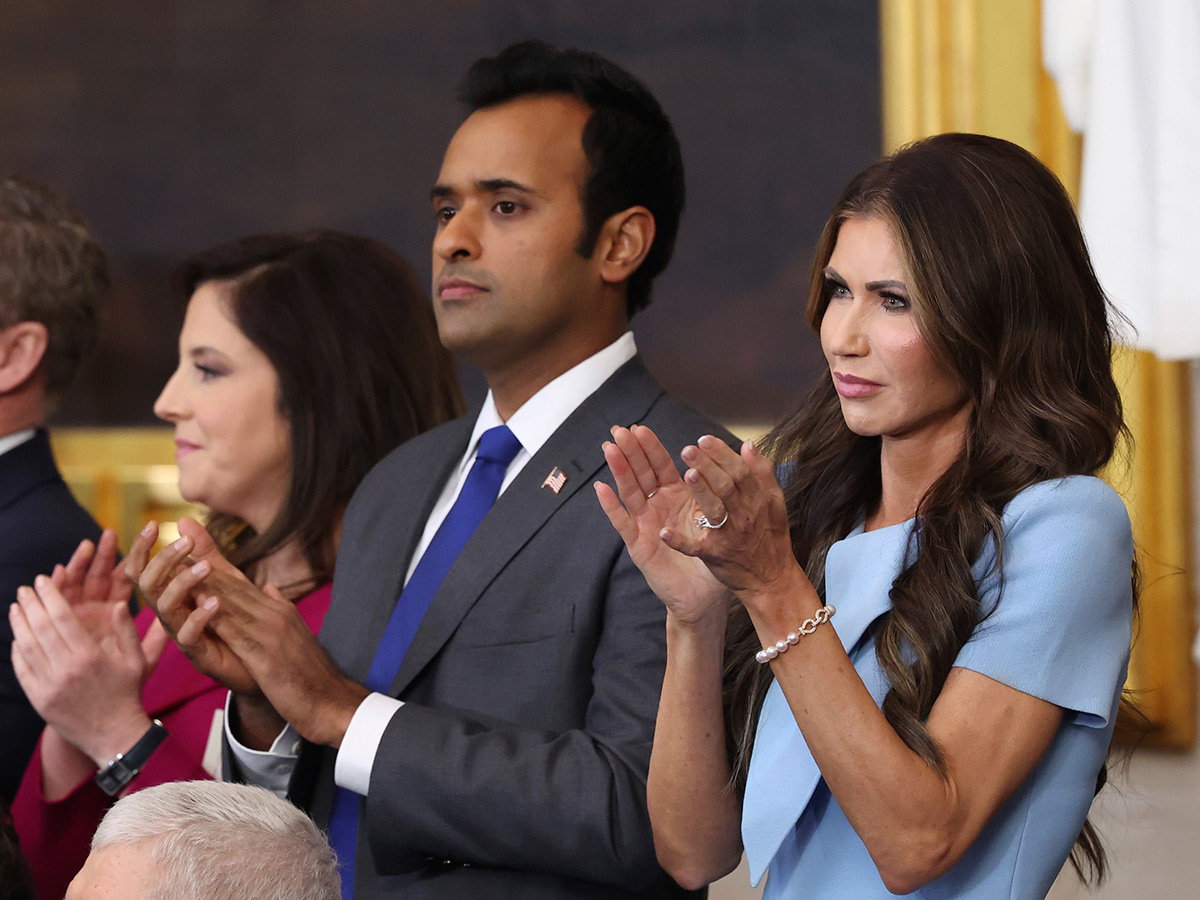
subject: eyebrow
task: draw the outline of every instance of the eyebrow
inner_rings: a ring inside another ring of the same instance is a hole
[[[843,287],[847,286],[845,281],[835,269],[831,266],[826,266],[823,272],[825,278],[836,282]]]
[[[863,287],[870,292],[875,292],[885,289],[892,289],[896,290],[907,291],[907,287],[906,283],[900,280],[891,279],[868,282]],[[847,287],[847,283],[832,266],[826,266],[823,272],[825,278],[837,282],[840,286]]]
[[[206,355],[210,355],[224,359],[228,358],[226,354],[209,345],[197,345],[188,349],[187,354],[188,358],[195,359]]]
[[[508,190],[532,196],[540,196],[539,192],[529,186],[511,179],[503,178],[480,179],[474,183],[474,189],[481,193],[494,193],[504,190]],[[458,192],[452,187],[448,185],[437,184],[431,188],[430,195],[431,200],[457,196]]]

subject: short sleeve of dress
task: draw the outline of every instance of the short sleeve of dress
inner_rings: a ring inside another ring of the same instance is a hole
[[[984,619],[957,657],[954,666],[976,671],[1002,683],[1075,712],[1080,724],[1105,727],[1126,674],[1132,626],[1131,566],[1134,553],[1131,526],[1123,501],[1108,485],[1096,478],[1076,476],[1035,485],[1013,498],[1003,516],[1004,543],[1001,568],[996,567],[994,549],[985,549],[975,569]]]

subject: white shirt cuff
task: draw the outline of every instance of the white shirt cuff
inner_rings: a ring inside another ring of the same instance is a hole
[[[368,794],[371,772],[376,754],[384,733],[392,717],[403,705],[403,701],[378,693],[371,693],[359,704],[347,729],[336,757],[334,779],[337,786],[364,796]]]
[[[236,766],[243,781],[268,789],[281,798],[286,796],[290,780],[301,750],[301,737],[290,725],[284,727],[267,751],[258,751],[247,747],[237,740],[232,733],[230,709],[232,702],[232,692],[227,695],[224,722],[225,738]]]

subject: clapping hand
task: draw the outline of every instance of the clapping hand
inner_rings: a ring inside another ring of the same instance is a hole
[[[715,436],[705,436],[682,450],[681,457],[688,468],[681,478],[667,452],[650,429],[636,425],[633,429],[613,429],[614,443],[605,444],[605,454],[620,493],[620,503],[607,485],[596,485],[599,501],[651,586],[677,619],[687,621],[708,615],[730,591],[751,606],[756,597],[782,585],[808,585],[792,551],[786,505],[771,462],[748,440],[737,452]]]
[[[96,545],[89,540],[82,541],[66,565],[56,565],[51,574],[51,581],[74,611],[85,628],[98,638],[107,633],[111,622],[111,608],[115,603],[130,601],[132,586],[122,566],[117,563],[118,549],[116,535],[111,529],[105,529]]]
[[[129,583],[114,567],[117,546],[113,532],[104,532],[98,550],[85,540],[66,567],[57,567],[51,577],[38,576],[33,587],[22,587],[8,613],[14,636],[12,659],[15,673],[32,705],[60,737],[100,765],[129,748],[151,725],[142,703],[142,688],[162,653],[167,638],[159,626],[152,626],[140,641],[128,607]]]
[[[286,719],[304,738],[337,747],[356,708],[368,691],[343,675],[319,644],[294,605],[271,584],[259,588],[222,557],[206,531],[192,519],[182,519],[179,524],[181,538],[149,559],[158,529],[149,526],[134,542],[126,565],[172,638],[198,669],[231,689],[238,696],[238,710],[250,744],[273,736]]]
[[[613,427],[613,441],[604,443],[603,450],[617,488],[616,493],[606,484],[597,481],[595,488],[599,502],[653,591],[664,602],[672,616],[684,623],[696,623],[704,619],[726,616],[729,593],[711,574],[701,560],[682,553],[670,543],[667,537],[691,525],[696,509],[690,488],[681,477],[668,453],[651,429],[636,424],[632,429]]]

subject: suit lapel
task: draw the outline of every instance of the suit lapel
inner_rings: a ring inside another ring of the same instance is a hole
[[[431,511],[462,458],[476,418],[470,414],[413,440],[409,453],[399,455],[390,471],[387,503],[374,502],[352,538],[378,550],[353,554],[356,571],[336,575],[337,603],[347,605],[337,613],[327,617],[319,636],[346,673],[359,682],[365,681],[388,621],[402,590],[404,578]]]
[[[435,596],[402,663],[392,687],[393,696],[402,693],[443,646],[492,581],[565,502],[590,483],[604,464],[601,448],[613,424],[631,424],[643,418],[663,390],[636,357],[623,366],[576,409],[526,465],[492,507],[466,545]],[[559,493],[541,485],[556,466],[568,476]]]

